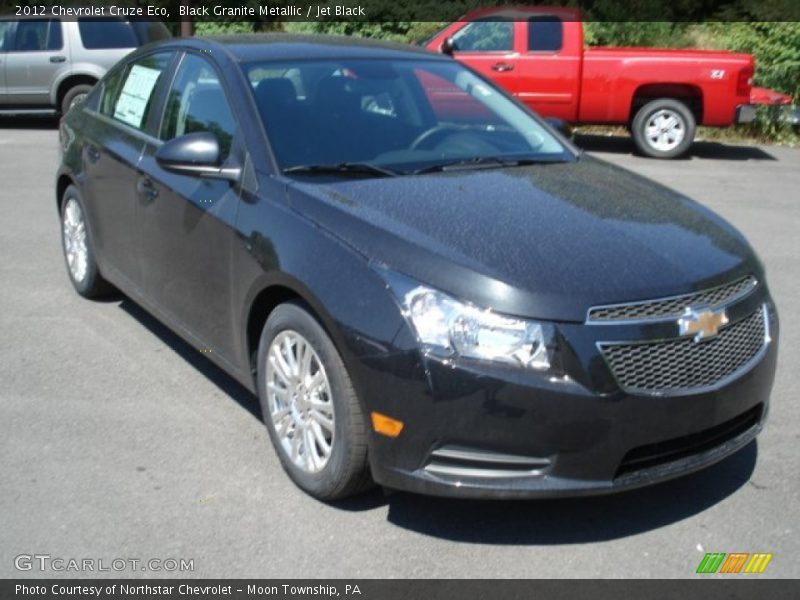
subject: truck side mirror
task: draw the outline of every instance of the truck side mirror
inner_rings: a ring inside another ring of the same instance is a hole
[[[440,52],[447,55],[452,56],[454,52],[458,50],[458,46],[452,37],[447,37],[443,42],[440,47]]]

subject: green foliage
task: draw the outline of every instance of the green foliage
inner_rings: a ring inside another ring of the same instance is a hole
[[[800,99],[800,22],[750,22],[722,23],[718,22],[704,25],[715,48],[725,49],[753,54],[756,60],[755,84],[772,88],[792,95],[796,100]]]
[[[691,42],[687,35],[687,24],[656,21],[625,22],[621,21],[586,21],[585,25],[585,43],[590,46],[612,46],[616,47],[635,46],[640,46],[664,48],[677,48],[690,46]]]
[[[255,23],[247,21],[242,22],[236,21],[227,22],[225,21],[201,21],[195,23],[194,32],[196,36],[206,36],[221,35],[253,33]]]

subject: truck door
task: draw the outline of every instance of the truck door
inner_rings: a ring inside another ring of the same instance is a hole
[[[556,15],[534,15],[523,22],[522,47],[518,46],[519,55],[516,61],[517,84],[519,91],[518,96],[521,101],[543,116],[557,117],[570,122],[576,122],[579,102],[583,47],[580,22],[565,23]]]
[[[515,50],[515,33],[520,29],[519,24],[509,20],[499,20],[496,16],[489,20],[476,20],[468,23],[452,35],[456,48],[453,54],[454,58],[474,69],[512,93],[516,93],[516,62],[518,54]]]

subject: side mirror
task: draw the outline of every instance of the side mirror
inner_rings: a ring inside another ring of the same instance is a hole
[[[241,169],[237,167],[220,167],[221,150],[218,139],[212,132],[198,132],[181,136],[167,142],[159,148],[155,154],[156,161],[164,169],[175,173],[192,176],[205,177],[238,181],[241,175]]]
[[[452,56],[454,52],[458,50],[458,47],[455,41],[452,37],[447,37],[443,42],[440,47],[440,52],[447,55]]]
[[[565,137],[570,140],[572,140],[574,135],[572,128],[567,122],[559,118],[555,117],[546,117],[544,120],[552,127],[555,129]]]

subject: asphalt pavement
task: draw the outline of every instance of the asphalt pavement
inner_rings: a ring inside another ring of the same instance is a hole
[[[283,473],[262,425],[256,399],[127,298],[93,303],[77,297],[70,285],[63,265],[52,179],[58,162],[57,132],[50,123],[0,121],[0,492],[0,577],[56,576],[329,577],[357,578],[570,577],[692,577],[705,552],[768,552],[774,555],[763,577],[800,577],[800,399],[800,149],[698,143],[688,159],[661,162],[634,156],[627,138],[582,137],[577,141],[598,156],[666,184],[716,210],[746,234],[764,262],[781,317],[782,339],[770,419],[758,441],[721,463],[699,473],[647,489],[599,498],[514,502],[444,500],[402,493],[385,496],[379,489],[347,502],[327,505],[303,495]],[[122,572],[39,571],[35,558],[30,571],[18,571],[14,561],[19,555],[97,561],[167,559],[192,561],[193,571],[168,572],[126,567]]]

